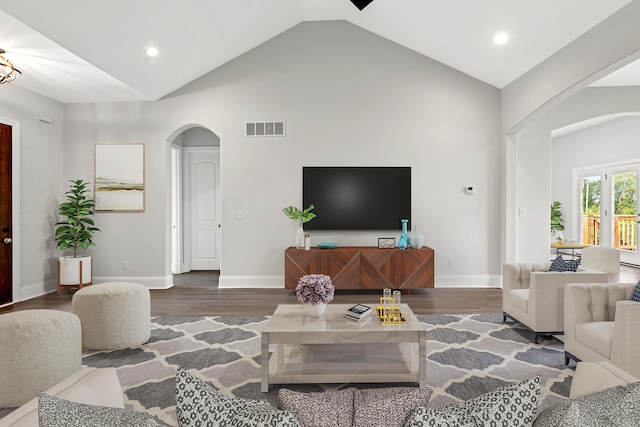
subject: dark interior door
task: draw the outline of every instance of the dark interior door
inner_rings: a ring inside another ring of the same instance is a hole
[[[0,305],[12,301],[12,183],[11,179],[12,173],[12,127],[4,124],[0,124]]]

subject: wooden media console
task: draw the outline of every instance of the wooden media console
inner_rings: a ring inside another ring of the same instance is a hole
[[[309,250],[303,250],[292,247],[285,250],[285,288],[294,290],[301,276],[309,274],[325,274],[330,276],[335,289],[381,289],[386,288],[399,289],[434,288],[434,250],[425,246],[420,249],[400,249],[396,248],[382,249],[375,247],[364,247],[346,246],[327,249],[314,247]]]

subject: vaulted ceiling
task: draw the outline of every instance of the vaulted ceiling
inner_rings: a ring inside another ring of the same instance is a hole
[[[632,0],[375,0],[361,11],[349,0],[188,0],[181,2],[166,0],[0,0],[0,46],[23,75],[12,83],[65,103],[157,100],[296,25],[305,21],[344,20],[463,72],[498,88],[502,88],[626,5]],[[494,44],[493,37],[499,32],[507,32],[511,39],[504,45]],[[148,57],[145,52],[152,45],[160,51],[156,57]]]

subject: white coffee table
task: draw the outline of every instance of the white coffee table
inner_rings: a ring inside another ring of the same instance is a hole
[[[308,316],[301,304],[279,305],[262,332],[261,343],[262,392],[268,392],[269,384],[414,382],[426,388],[426,330],[406,304],[401,304],[401,311],[406,321],[404,325],[383,325],[375,313],[368,319],[358,322],[344,318],[344,313],[352,304],[328,304],[323,317],[315,318]],[[270,350],[274,353],[269,358]]]

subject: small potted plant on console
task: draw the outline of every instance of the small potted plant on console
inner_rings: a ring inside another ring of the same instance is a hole
[[[298,226],[296,233],[296,248],[300,249],[304,247],[304,237],[303,224],[311,220],[317,216],[315,213],[311,212],[314,208],[314,206],[312,203],[307,209],[301,210],[298,208],[293,206],[289,206],[281,210],[285,215],[291,219],[299,221]]]

